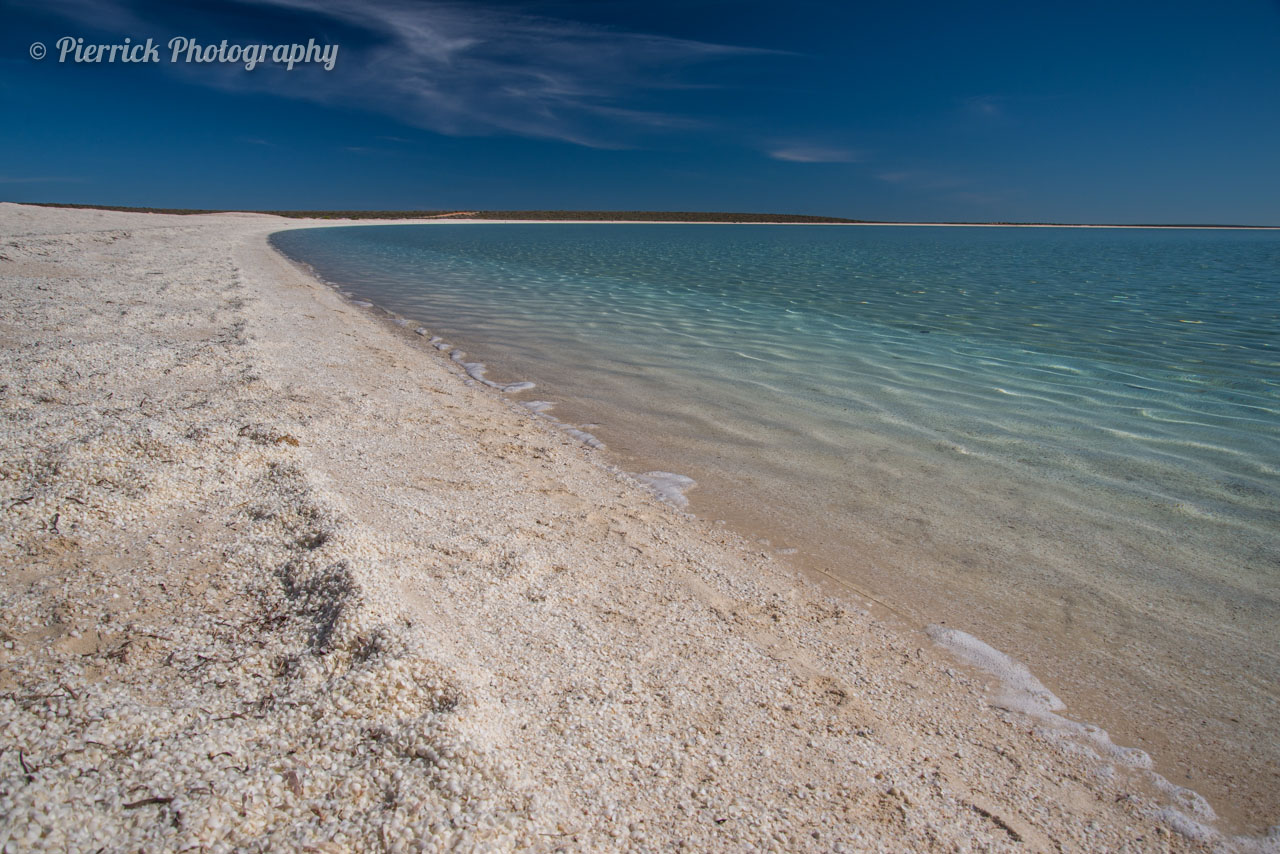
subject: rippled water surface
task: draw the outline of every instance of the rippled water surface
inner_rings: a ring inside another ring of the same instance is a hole
[[[491,376],[539,384],[524,397],[552,399],[561,417],[590,427],[629,470],[666,469],[694,477],[690,509],[796,550],[794,560],[877,597],[912,622],[945,621],[1024,659],[1079,718],[1102,723],[1118,740],[1150,750],[1165,776],[1210,795],[1219,810],[1252,827],[1278,822],[1280,706],[1280,233],[1234,231],[521,224],[317,228],[277,234],[276,245],[345,289],[415,320],[489,364]]]

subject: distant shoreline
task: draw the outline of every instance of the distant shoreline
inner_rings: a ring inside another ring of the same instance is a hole
[[[272,210],[238,211],[226,209],[179,209],[60,203],[27,203],[42,207],[176,215],[197,215],[239,213],[250,213],[290,218],[309,218],[335,220],[444,220],[456,222],[529,222],[574,224],[591,223],[765,224],[780,225],[850,225],[873,226],[1028,228],[1151,229],[1194,230],[1280,230],[1280,226],[1237,224],[1126,224],[1104,223],[892,221],[864,220],[808,215],[718,212],[646,211],[571,211],[549,210],[517,211],[395,210]]]

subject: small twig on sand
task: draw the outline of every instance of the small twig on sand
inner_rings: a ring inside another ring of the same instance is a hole
[[[34,780],[34,771],[39,769],[31,765],[26,761],[23,750],[19,749],[18,754],[18,758],[19,762],[28,783],[35,781]]]

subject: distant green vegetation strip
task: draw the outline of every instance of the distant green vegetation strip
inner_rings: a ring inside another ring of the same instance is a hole
[[[492,211],[425,210],[242,210],[157,208],[58,203],[24,203],[37,206],[180,215],[231,213],[255,213],[292,218],[346,220],[422,219],[477,220],[580,221],[670,222],[879,224],[894,225],[891,221],[865,220],[807,215],[717,212],[645,211],[576,211],[554,210]],[[925,224],[954,225],[1069,226],[1091,225],[1096,227],[1264,229],[1277,230],[1279,226],[1201,223],[1171,224],[1014,222],[1006,221],[953,221]]]
[[[808,215],[722,212],[619,211],[577,211],[541,210],[537,211],[478,211],[457,218],[478,219],[611,221],[616,220],[650,222],[720,222],[743,223],[853,223],[859,220]]]
[[[709,222],[746,223],[851,223],[859,220],[805,215],[716,212],[620,211],[466,211],[432,210],[261,210],[251,212],[293,218],[342,219],[470,219],[549,220],[564,221],[575,220],[598,221],[617,220],[647,222]],[[233,212],[229,210],[157,208],[77,204],[36,203],[40,206],[181,215],[211,214]]]

